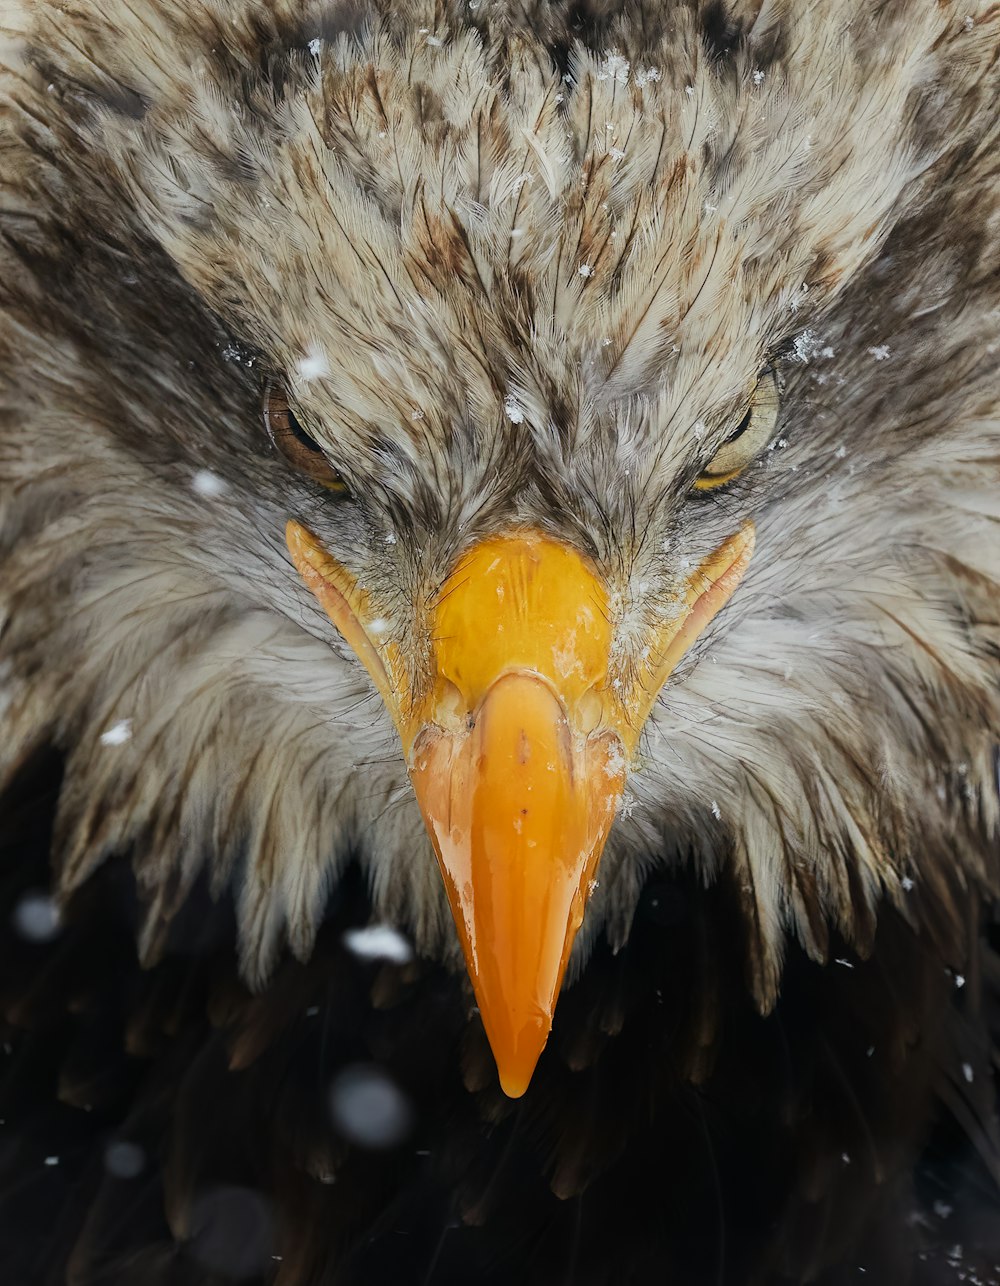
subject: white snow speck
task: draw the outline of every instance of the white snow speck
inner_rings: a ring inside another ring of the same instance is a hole
[[[318,57],[321,49],[321,39],[317,37],[308,42],[308,47],[309,51],[314,57]]]
[[[842,459],[846,457],[847,451],[846,447],[843,444],[836,449],[835,454],[835,458]]]
[[[411,412],[411,416],[410,417],[411,421],[420,421],[424,419],[425,415],[424,410],[417,408]]]
[[[834,963],[849,969],[853,969],[854,967],[853,963],[844,958],[835,958]]]
[[[427,39],[427,45],[434,47],[442,47],[445,43],[442,38],[434,35],[429,35]]]
[[[514,424],[519,424],[523,422],[525,418],[524,412],[513,395],[509,395],[505,398],[504,405],[504,411],[509,421]]]
[[[811,360],[820,352],[821,342],[813,330],[807,328],[795,337],[793,344],[793,350],[795,359],[800,362],[807,363]]]
[[[939,1199],[933,1203],[933,1211],[936,1216],[941,1219],[949,1219],[954,1207]]]
[[[964,987],[966,979],[961,973],[955,975],[954,982],[957,989],[960,989]]]
[[[618,161],[623,160],[626,154],[624,150],[615,147],[611,147],[608,153],[613,160]]]
[[[60,928],[60,919],[58,907],[52,897],[40,892],[26,892],[15,906],[12,919],[15,930],[23,938],[29,941],[42,943],[50,941],[58,935]]]
[[[581,277],[588,278],[593,275],[593,269],[591,265],[587,264],[581,264],[578,270],[578,273]]]
[[[847,1165],[851,1163],[851,1156],[845,1152],[841,1154],[841,1159],[843,1164]]]
[[[132,719],[123,719],[114,724],[101,735],[100,742],[104,745],[121,745],[131,739],[132,733]]]
[[[871,1044],[866,1050],[866,1056],[870,1058],[872,1057],[875,1051],[875,1046]]]
[[[396,538],[395,534],[390,532],[384,538],[384,543],[388,545],[394,545],[396,542]]]
[[[227,489],[227,483],[220,477],[208,469],[200,469],[194,475],[192,481],[192,488],[199,495],[205,498],[216,498],[222,495]]]
[[[399,964],[408,963],[413,957],[413,951],[409,942],[392,926],[385,924],[375,924],[362,928],[347,930],[343,936],[344,945],[355,955],[363,959],[384,959]]]
[[[915,886],[912,878],[905,876],[901,881],[901,887],[906,892],[912,891]]]
[[[808,283],[801,283],[796,294],[791,297],[788,304],[790,311],[797,312],[806,295],[808,294],[809,288]]]
[[[326,355],[319,348],[313,348],[302,358],[297,363],[297,372],[302,381],[306,383],[326,375],[329,370],[329,364]]]
[[[690,97],[694,95],[694,87],[690,85],[685,87],[685,94]]]
[[[877,362],[885,361],[890,357],[891,351],[888,345],[880,345],[867,348],[867,351],[874,359]]]
[[[643,88],[649,83],[658,82],[662,76],[660,69],[653,67],[652,68],[640,69],[635,76],[635,83],[639,88]]]
[[[974,18],[970,15],[964,19],[964,26],[965,30],[970,31],[974,29],[975,23]]]
[[[962,1064],[962,1073],[964,1078],[967,1083],[972,1084],[974,1077],[973,1067],[967,1062]]]
[[[765,75],[763,71],[759,69],[755,69],[752,74],[753,83],[758,86],[762,84],[765,78]]]
[[[621,55],[610,51],[606,56],[596,78],[601,81],[612,79],[618,83],[623,84],[627,83],[629,76],[630,62]]]
[[[44,1160],[44,1164],[51,1167],[60,1165],[60,1157],[56,1155],[46,1156]]]
[[[623,753],[619,746],[616,745],[610,749],[604,767],[605,774],[610,779],[619,776],[624,773],[627,766],[627,762]],[[630,815],[626,812],[626,816]]]
[[[710,806],[712,814],[717,820],[721,820],[722,816],[720,807],[717,801],[713,799]]]

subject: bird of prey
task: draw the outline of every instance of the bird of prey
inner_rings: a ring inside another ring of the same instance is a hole
[[[1,1265],[7,1282],[643,1284],[1000,1281],[1000,1162],[991,1061],[999,964],[992,901],[998,890],[1000,163],[1000,8],[984,0],[133,0],[6,0],[0,13],[0,780],[3,784]]]

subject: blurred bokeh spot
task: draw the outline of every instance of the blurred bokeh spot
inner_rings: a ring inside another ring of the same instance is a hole
[[[274,1222],[269,1204],[261,1194],[245,1187],[227,1186],[208,1190],[197,1199],[191,1212],[189,1252],[204,1268],[237,1280],[250,1278],[273,1266],[274,1240]]]
[[[330,1108],[333,1124],[343,1136],[362,1147],[378,1149],[393,1147],[404,1140],[412,1128],[413,1112],[408,1098],[384,1070],[373,1064],[354,1064],[343,1069],[332,1082],[330,1093]]]

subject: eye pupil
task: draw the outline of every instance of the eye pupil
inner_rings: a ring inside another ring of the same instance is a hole
[[[322,456],[322,450],[316,442],[305,431],[292,410],[289,407],[286,413],[288,418],[288,424],[291,434],[305,449]]]
[[[733,442],[740,438],[747,430],[750,426],[753,414],[753,408],[751,405],[748,409],[745,415],[736,428],[728,437],[725,441],[726,444]]]
[[[779,391],[774,367],[767,367],[759,376],[745,414],[735,428],[718,448],[693,484],[696,491],[709,491],[725,486],[739,476],[764,447],[774,431],[777,422],[779,406]]]
[[[275,448],[298,472],[331,491],[345,493],[347,488],[343,478],[327,457],[321,446],[310,436],[296,416],[280,383],[273,382],[268,384],[264,394],[263,415],[266,430]]]

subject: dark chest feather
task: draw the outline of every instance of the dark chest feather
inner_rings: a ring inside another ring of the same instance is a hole
[[[46,885],[48,824],[59,765],[53,758],[32,764],[7,800],[3,865],[0,1261],[14,1283],[256,1283],[608,1285],[615,1283],[931,1283],[1000,1281],[992,1052],[997,956],[985,942],[964,985],[901,921],[886,915],[870,961],[844,953],[824,970],[792,950],[780,1004],[765,1020],[745,995],[739,915],[726,890],[661,878],[646,889],[629,946],[615,957],[602,948],[562,1001],[551,1043],[527,1097],[511,1103],[498,1090],[488,1048],[459,981],[436,966],[366,963],[344,948],[343,931],[369,918],[361,880],[348,878],[334,898],[316,955],[307,966],[286,963],[264,995],[250,996],[235,978],[231,911],[196,896],[178,922],[164,962],[144,974],[134,961],[134,897],[125,861],[112,862],[78,895],[62,931],[47,944],[25,941],[11,918],[26,890]],[[394,1144],[377,1148],[350,1142],[331,1103],[352,1077],[383,1091],[360,1112],[388,1112]]]

